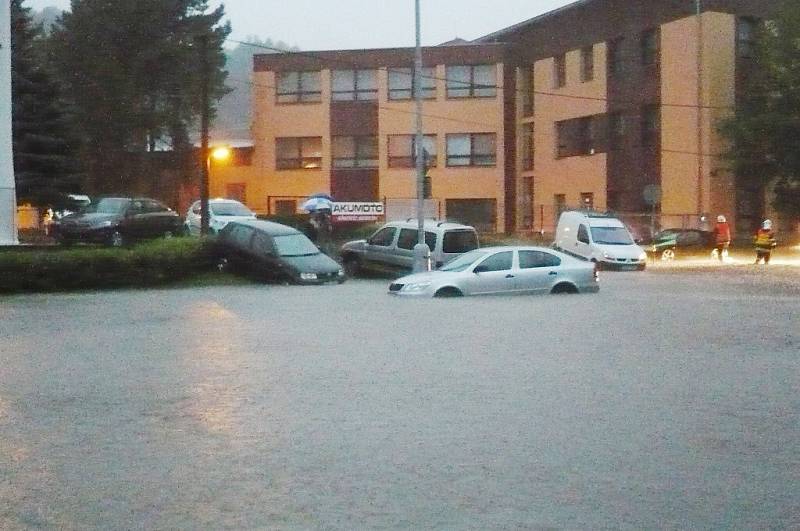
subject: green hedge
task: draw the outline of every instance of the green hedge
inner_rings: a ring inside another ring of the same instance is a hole
[[[214,269],[213,248],[210,242],[196,238],[174,238],[166,240],[156,240],[128,248],[76,247],[29,250],[15,249],[0,251],[0,293],[42,292],[153,286],[184,280]]]

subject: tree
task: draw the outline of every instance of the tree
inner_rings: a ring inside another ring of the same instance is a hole
[[[800,216],[800,60],[800,3],[787,1],[775,19],[763,24],[758,33],[754,51],[755,73],[749,77],[735,115],[722,123],[720,130],[730,143],[728,157],[737,176],[755,187],[775,186],[776,198],[774,205],[781,213],[794,217]]]
[[[209,13],[207,0],[72,0],[72,11],[65,13],[52,33],[53,54],[79,113],[78,121],[84,136],[84,153],[90,178],[90,189],[95,192],[125,192],[131,190],[131,181],[147,171],[144,154],[164,145],[180,153],[190,150],[189,131],[201,108],[199,38],[207,38],[208,60],[211,67],[210,93],[215,100],[225,93],[224,55],[222,45],[230,31],[229,23],[220,23],[225,13],[222,5]]]
[[[48,70],[42,49],[44,43],[41,28],[32,23],[30,9],[22,6],[24,0],[11,0],[12,50],[12,96],[13,108],[12,133],[17,194],[21,201],[39,205],[59,205],[65,201],[66,193],[79,191],[80,176],[76,160],[77,140],[71,132],[71,118],[60,94],[59,87]]]

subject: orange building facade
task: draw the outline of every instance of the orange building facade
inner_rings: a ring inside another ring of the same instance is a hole
[[[581,207],[632,213],[657,213],[663,225],[702,226],[719,213],[727,215],[742,233],[750,231],[765,213],[764,191],[750,185],[748,177],[731,175],[722,157],[727,146],[716,130],[720,120],[734,112],[738,93],[753,69],[751,56],[756,18],[767,16],[779,2],[766,0],[707,0],[699,17],[690,4],[649,0],[630,5],[627,0],[582,0],[469,43],[431,47],[423,49],[423,124],[431,181],[431,199],[425,204],[429,214],[475,225],[485,231],[550,233],[561,209]],[[310,194],[327,191],[338,201],[383,201],[389,217],[406,217],[416,195],[414,160],[414,103],[411,98],[413,49],[281,53],[256,56],[254,64],[252,151],[249,165],[212,168],[212,195],[237,195],[259,213],[291,213]]]

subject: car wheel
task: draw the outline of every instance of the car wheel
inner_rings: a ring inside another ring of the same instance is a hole
[[[349,277],[354,277],[358,275],[361,270],[361,266],[359,258],[354,256],[347,256],[344,260],[343,266],[346,274]]]
[[[558,284],[551,289],[551,294],[577,294],[578,292],[577,287],[570,283],[563,282]]]
[[[452,287],[446,287],[440,289],[435,293],[434,297],[443,298],[448,297],[462,297],[463,293],[459,289]]]
[[[114,231],[109,238],[109,245],[115,247],[119,247],[123,246],[125,242],[122,234],[118,231]]]
[[[174,237],[174,233],[173,232],[168,230],[169,231],[164,232],[163,237],[165,239],[171,239]]]
[[[666,249],[662,251],[661,258],[662,261],[671,261],[675,259],[676,254],[674,249]]]

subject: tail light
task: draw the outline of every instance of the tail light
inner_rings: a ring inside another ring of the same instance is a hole
[[[598,266],[596,262],[594,263],[593,272],[595,282],[599,282],[599,275]]]

